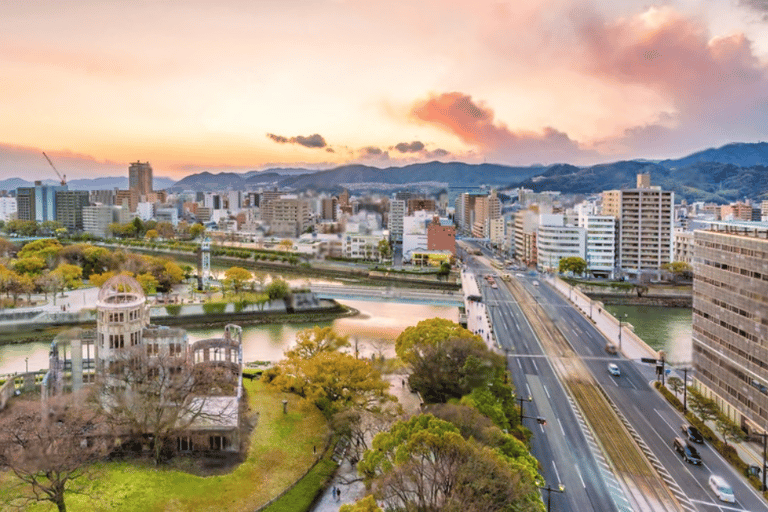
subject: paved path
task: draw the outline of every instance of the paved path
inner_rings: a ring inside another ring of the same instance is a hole
[[[351,483],[347,483],[358,478],[356,470],[345,457],[336,474],[336,475],[312,510],[312,512],[338,512],[340,506],[346,503],[352,503],[365,496],[365,487],[362,481],[355,481]],[[388,375],[384,377],[390,381],[390,393],[397,397],[407,414],[418,414],[420,407],[418,395],[411,393],[403,383],[401,375]],[[334,487],[340,489],[341,493],[338,500],[332,496]]]

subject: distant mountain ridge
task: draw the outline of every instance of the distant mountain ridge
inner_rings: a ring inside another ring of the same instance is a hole
[[[101,177],[90,179],[74,179],[67,182],[69,190],[111,190],[115,188],[124,189],[128,188],[128,177]],[[10,179],[0,180],[0,190],[14,190],[20,187],[30,187],[34,186],[34,181],[29,181],[19,178],[8,178]],[[176,181],[163,177],[153,177],[153,188],[156,190],[164,190],[172,186]],[[59,185],[59,181],[48,179],[41,181],[45,185]]]

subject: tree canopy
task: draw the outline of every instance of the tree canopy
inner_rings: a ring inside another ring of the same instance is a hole
[[[571,272],[575,275],[582,275],[586,271],[587,267],[587,262],[583,258],[579,257],[567,257],[559,259],[558,270],[560,273],[564,273]]]
[[[358,469],[372,489],[374,497],[384,502],[386,509],[407,510],[466,512],[491,510],[506,511],[543,511],[543,505],[537,489],[538,471],[529,459],[513,459],[490,447],[484,446],[473,439],[466,440],[455,425],[428,414],[422,414],[394,424],[389,431],[378,434],[358,465]]]
[[[395,344],[396,353],[401,359],[407,363],[413,363],[416,353],[431,345],[433,346],[452,338],[466,338],[481,341],[483,340],[479,337],[458,324],[449,320],[440,318],[434,318],[420,321],[416,326],[411,326],[405,329],[397,338]]]

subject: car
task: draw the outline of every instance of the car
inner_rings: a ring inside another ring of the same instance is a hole
[[[516,273],[515,276],[519,278],[521,278],[526,277],[521,273]]]
[[[608,365],[608,372],[612,375],[617,377],[621,375],[620,370],[617,364],[613,363],[609,364]]]
[[[715,475],[711,475],[709,478],[709,484],[711,488],[717,496],[720,501],[734,503],[735,501],[735,497],[731,486],[722,477]]]
[[[682,457],[687,462],[696,465],[701,464],[701,458],[696,448],[681,437],[675,437],[673,441],[673,447]]]
[[[532,283],[535,286],[539,286],[539,282],[537,280],[533,280]]]
[[[687,439],[694,442],[699,444],[703,444],[703,437],[696,427],[693,426],[686,423],[682,423],[681,426],[681,430]]]

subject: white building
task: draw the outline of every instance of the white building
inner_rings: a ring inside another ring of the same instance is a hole
[[[17,203],[16,198],[12,197],[0,197],[0,220],[5,221],[14,219],[17,211]]]
[[[506,219],[503,217],[499,217],[495,218],[487,219],[490,242],[500,248],[504,245],[506,238]]]
[[[428,251],[428,245],[427,225],[432,222],[434,216],[434,212],[428,212],[423,210],[415,211],[413,216],[404,216],[403,221],[402,248],[403,262],[407,263],[411,261],[411,256],[414,251]]]
[[[176,208],[161,208],[156,211],[155,215],[155,219],[159,222],[168,222],[175,227],[177,226],[179,221],[178,216],[178,212]]]
[[[583,213],[592,209],[576,209],[580,212],[578,225],[586,231],[586,259],[588,272],[600,277],[613,277],[616,264],[615,258],[616,250],[616,219],[612,216],[606,216]]]
[[[344,257],[351,259],[360,259],[368,261],[376,261],[380,260],[378,245],[381,240],[387,240],[387,236],[386,232],[379,232],[370,234],[352,233],[345,235],[343,239],[344,243]]]
[[[390,203],[389,224],[388,224],[391,240],[394,243],[402,243],[403,239],[403,229],[404,231],[403,221],[406,211],[406,200],[391,199]]]
[[[148,202],[138,202],[136,212],[137,217],[144,221],[150,220],[154,218],[154,203]]]
[[[577,257],[584,258],[586,253],[586,230],[580,227],[564,225],[562,214],[540,214],[536,240],[537,248],[537,267],[543,271],[557,271],[560,259],[568,257]]]

